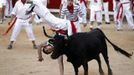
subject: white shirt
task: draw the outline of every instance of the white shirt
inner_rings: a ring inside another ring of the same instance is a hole
[[[7,0],[0,0],[0,4],[3,6],[6,6],[7,2]]]
[[[24,20],[28,19],[31,15],[32,14],[26,15],[26,10],[29,8],[30,4],[24,4],[20,1],[22,0],[18,0],[15,5],[11,13],[11,14],[16,15],[17,18],[24,19]]]
[[[43,5],[47,6],[48,2],[48,0],[41,0],[43,4]]]
[[[125,3],[130,2],[130,0],[120,0],[121,3]]]
[[[100,0],[96,0],[98,2],[94,2],[96,1],[94,0],[87,0],[90,1],[90,6],[89,7],[91,10],[98,11],[102,10],[102,1]]]
[[[67,6],[67,0],[61,0],[61,4],[63,5],[62,9],[63,8]]]

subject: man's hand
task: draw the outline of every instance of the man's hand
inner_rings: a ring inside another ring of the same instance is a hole
[[[12,23],[9,21],[8,24],[9,25]]]

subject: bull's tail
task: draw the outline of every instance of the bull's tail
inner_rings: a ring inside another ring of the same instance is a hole
[[[103,35],[107,41],[111,44],[116,51],[119,52],[129,58],[132,58],[130,57],[134,54],[133,53],[131,54],[120,48],[111,42],[102,31],[103,30],[98,29]]]

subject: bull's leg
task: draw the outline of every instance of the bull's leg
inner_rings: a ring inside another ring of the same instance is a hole
[[[87,62],[83,64],[84,71],[84,75],[88,75],[88,63]]]
[[[108,69],[108,75],[113,75],[112,72],[111,68],[110,68],[108,55],[107,49],[107,45],[105,40],[106,39],[102,40],[102,46],[101,50],[103,50],[101,52],[107,65]]]
[[[107,53],[104,53],[102,54],[107,65],[108,69],[108,75],[113,75],[112,72],[111,68],[110,67],[108,58]]]
[[[78,75],[78,67],[74,65],[73,65],[75,73],[75,75]]]
[[[64,65],[63,60],[63,56],[60,56],[58,59],[59,67],[60,71],[60,75],[64,75]]]
[[[100,57],[98,56],[96,59],[98,63],[99,67],[99,69],[100,75],[104,75],[103,69],[102,69]]]

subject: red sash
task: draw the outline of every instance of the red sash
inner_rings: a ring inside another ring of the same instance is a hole
[[[76,33],[76,28],[74,23],[72,22],[74,21],[71,21],[72,31],[73,34]]]
[[[17,19],[16,17],[15,19],[12,24],[11,24],[3,35],[7,35],[7,34],[11,29],[14,25]]]

